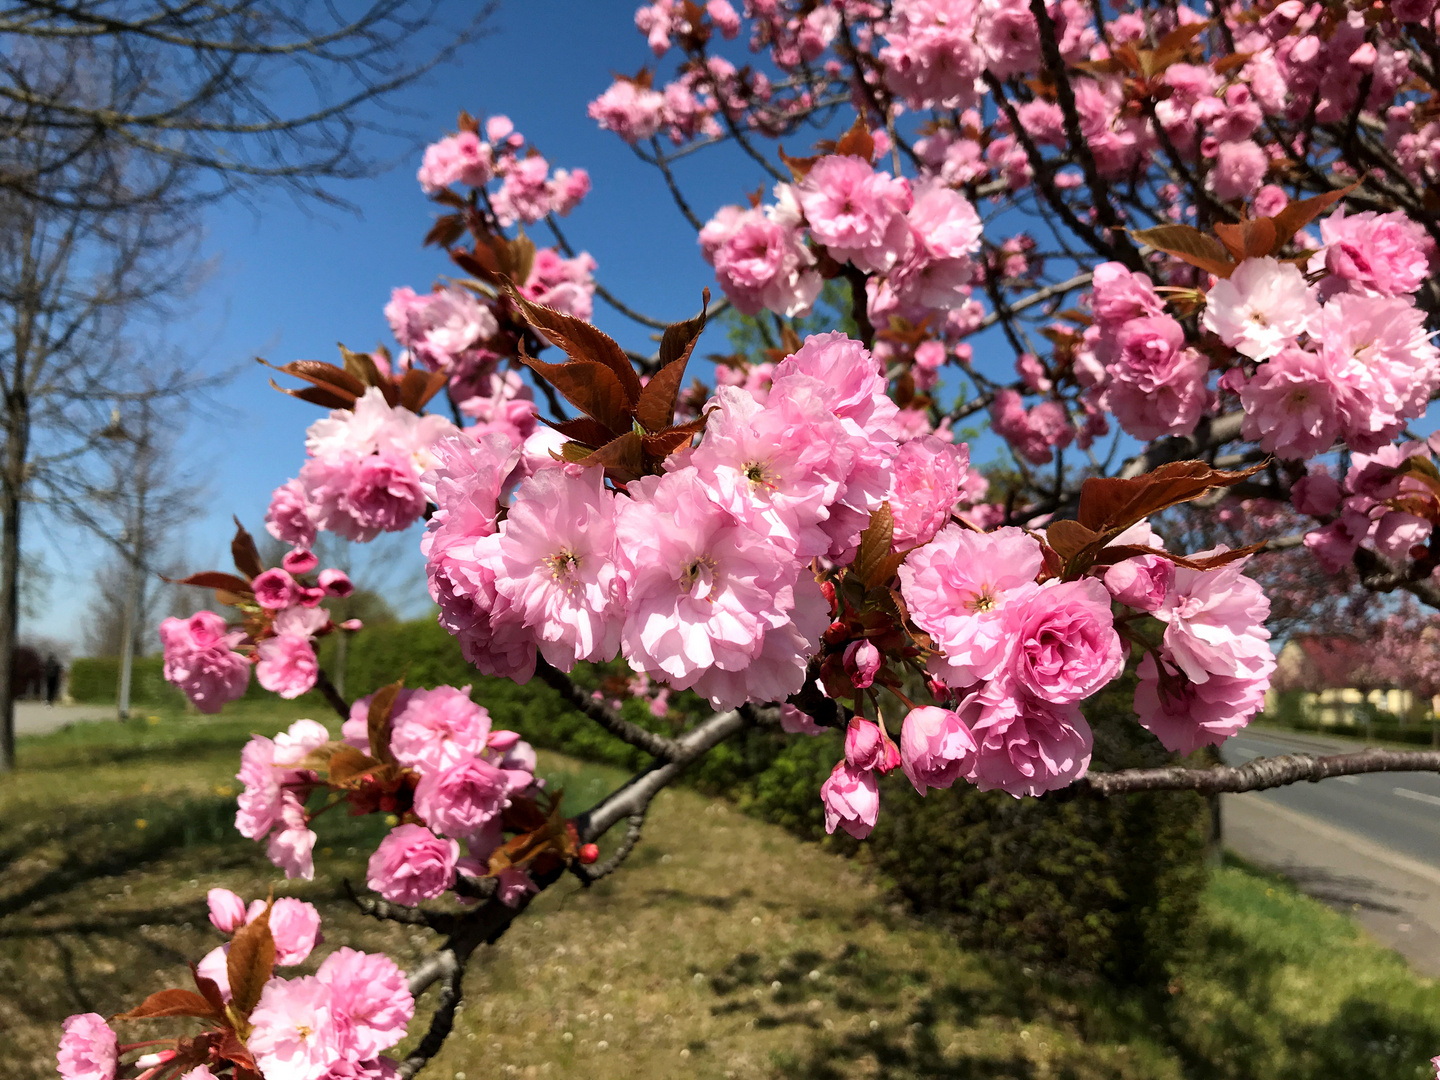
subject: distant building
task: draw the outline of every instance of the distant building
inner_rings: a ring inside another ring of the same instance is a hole
[[[1277,657],[1277,667],[1266,701],[1266,711],[1273,716],[1283,714],[1282,695],[1293,695],[1305,721],[1322,725],[1351,725],[1365,723],[1361,706],[1367,704],[1405,721],[1423,721],[1440,710],[1440,697],[1431,699],[1399,686],[1373,684],[1370,673],[1375,643],[1334,635],[1297,635],[1287,642]]]

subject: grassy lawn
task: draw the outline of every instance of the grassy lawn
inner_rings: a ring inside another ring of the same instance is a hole
[[[1411,974],[1396,956],[1361,939],[1348,921],[1272,878],[1233,864],[1217,871],[1207,895],[1199,949],[1159,1001],[968,953],[894,906],[866,868],[687,790],[661,795],[640,848],[623,871],[588,891],[567,880],[539,899],[527,917],[472,967],[457,1032],[424,1077],[583,1077],[587,1080],[646,1080],[672,1077],[921,1078],[1048,1080],[1421,1080],[1440,1047],[1440,986]],[[205,918],[204,889],[219,884],[253,897],[270,888],[320,904],[329,943],[388,950],[404,965],[422,954],[426,941],[416,930],[364,920],[345,901],[342,880],[363,881],[365,858],[385,825],[377,819],[322,818],[317,880],[287,885],[231,826],[238,747],[252,729],[271,734],[293,718],[286,705],[245,704],[218,719],[163,715],[158,722],[90,724],[20,742],[20,771],[0,787],[0,1079],[52,1078],[60,1020],[74,1011],[115,1012],[166,985],[183,985],[184,965],[220,942]],[[541,767],[578,807],[600,795],[618,774],[547,754]]]

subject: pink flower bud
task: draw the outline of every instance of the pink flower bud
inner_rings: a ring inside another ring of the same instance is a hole
[[[354,632],[363,628],[363,621],[357,618],[354,618],[342,621],[339,625],[342,630]]]
[[[825,815],[827,833],[833,833],[837,826],[856,839],[863,839],[868,836],[878,818],[878,788],[872,771],[854,769],[844,760],[834,766],[831,776],[822,785],[820,793]]]
[[[1174,578],[1174,564],[1162,556],[1145,555],[1123,560],[1107,569],[1103,581],[1106,588],[1117,601],[1139,611],[1154,612],[1161,606]]]
[[[877,724],[857,716],[852,718],[846,732],[845,749],[846,762],[855,770],[876,770],[887,773],[901,764],[898,749]]]
[[[906,717],[902,727],[900,753],[905,774],[922,796],[931,788],[948,788],[969,770],[978,746],[969,728],[956,712],[935,707],[923,707],[912,710]]]
[[[328,595],[342,598],[350,596],[354,591],[354,586],[345,571],[335,568],[328,568],[320,573],[318,580],[318,586]]]
[[[1342,493],[1340,483],[1326,472],[1313,471],[1293,483],[1291,492],[1292,502],[1298,512],[1315,516],[1327,516],[1335,512],[1339,504]]]
[[[231,933],[247,921],[245,903],[238,895],[229,890],[221,888],[211,888],[207,894],[210,920],[215,927],[223,933]]]
[[[855,689],[863,689],[872,685],[875,676],[882,666],[882,657],[877,647],[869,639],[849,644],[844,655],[844,663]]]
[[[256,576],[251,583],[257,602],[260,606],[270,610],[278,610],[293,605],[299,597],[300,588],[289,572],[280,568],[271,568]]]
[[[318,559],[313,552],[303,547],[297,547],[285,554],[282,560],[282,565],[284,569],[292,574],[302,574],[307,573],[318,565]]]
[[[780,719],[782,730],[788,734],[802,734],[814,736],[823,734],[826,729],[816,723],[809,715],[792,705],[786,703],[781,705]]]

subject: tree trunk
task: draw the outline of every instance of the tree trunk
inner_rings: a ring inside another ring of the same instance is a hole
[[[8,427],[0,486],[0,590],[0,773],[8,773],[15,768],[14,704],[16,695],[14,683],[14,657],[18,633],[21,512],[29,434],[28,402],[23,390],[12,393],[8,406]]]

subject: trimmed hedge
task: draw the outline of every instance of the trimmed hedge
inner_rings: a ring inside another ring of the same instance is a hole
[[[869,848],[872,855],[916,911],[940,916],[966,944],[1002,951],[1019,958],[1102,975],[1128,985],[1164,985],[1188,942],[1205,883],[1209,812],[1207,801],[1192,793],[1147,793],[1107,799],[1054,793],[1042,798],[1015,799],[1001,792],[983,793],[963,784],[918,798],[901,775],[893,774],[882,787],[883,810]],[[1088,704],[1085,711],[1095,733],[1094,770],[1159,766],[1173,760],[1136,722],[1130,704],[1134,683],[1126,678]]]
[[[75,658],[70,664],[68,689],[71,699],[80,704],[116,704],[120,667],[119,657]],[[167,706],[180,707],[185,704],[184,694],[163,679],[163,658],[159,656],[134,657],[131,680],[131,702],[138,706]]]

